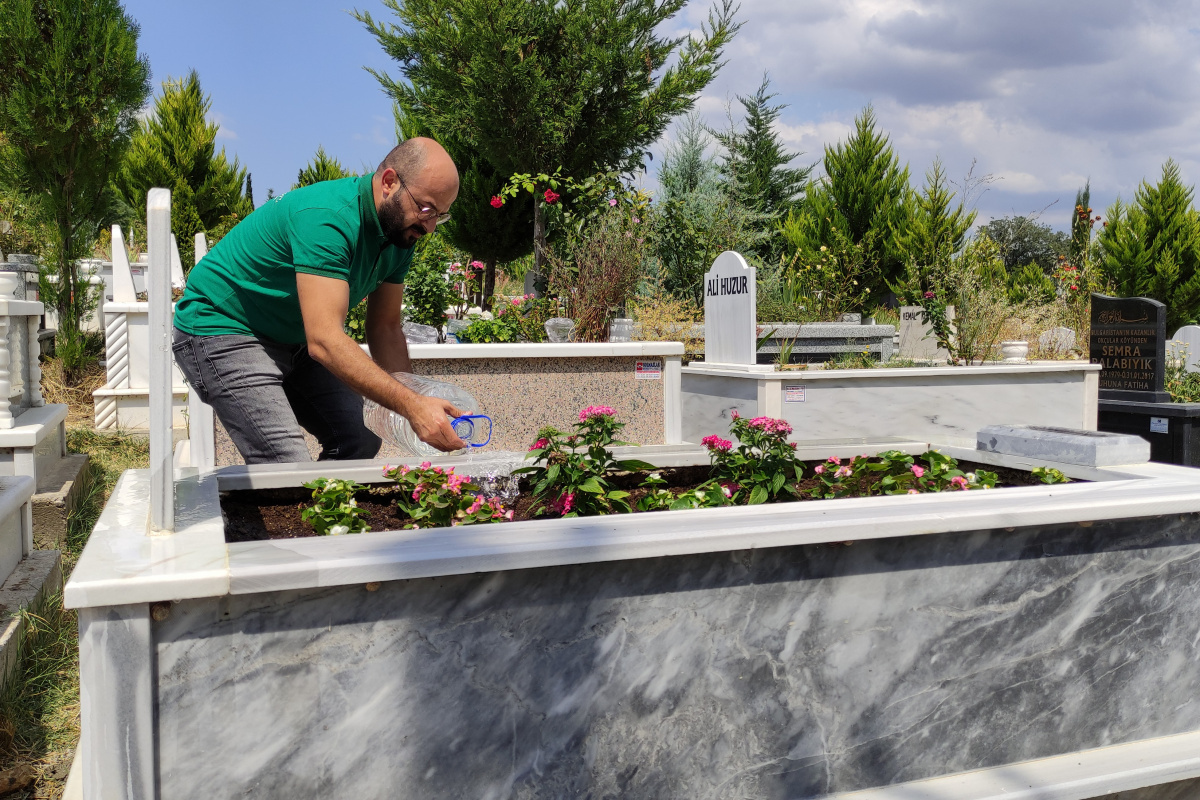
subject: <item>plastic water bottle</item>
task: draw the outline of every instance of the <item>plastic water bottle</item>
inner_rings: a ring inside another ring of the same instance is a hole
[[[491,420],[482,414],[479,404],[473,396],[461,388],[453,384],[407,373],[393,373],[392,377],[418,394],[447,400],[465,415],[452,421],[457,435],[466,442],[469,446],[450,454],[462,454],[472,449],[471,445],[481,446],[491,439]],[[447,454],[420,440],[406,418],[366,398],[364,405],[364,421],[368,429],[386,441],[413,455],[427,458]]]

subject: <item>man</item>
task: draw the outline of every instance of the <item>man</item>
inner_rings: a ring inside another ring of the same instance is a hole
[[[445,221],[460,186],[456,167],[446,151],[432,139],[414,138],[394,147],[373,175],[319,183],[293,191],[269,201],[236,226],[190,273],[186,291],[176,308],[173,348],[177,364],[200,398],[211,405],[247,463],[310,461],[301,426],[321,442],[321,459],[373,458],[382,441],[363,425],[363,396],[406,417],[421,440],[446,451],[465,446],[451,429],[448,418],[462,413],[447,401],[415,394],[388,374],[412,371],[402,324],[403,283],[417,239]],[[371,358],[343,331],[347,311],[367,296],[368,302],[366,329]]]

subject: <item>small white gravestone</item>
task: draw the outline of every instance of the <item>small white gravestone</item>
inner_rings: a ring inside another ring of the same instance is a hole
[[[1039,335],[1038,339],[1040,348],[1043,352],[1057,354],[1065,354],[1069,352],[1075,347],[1076,337],[1075,331],[1066,327],[1056,327],[1048,330]]]
[[[950,356],[946,349],[938,347],[936,334],[931,326],[922,322],[922,308],[918,306],[902,306],[900,310],[900,320],[898,354],[901,358],[920,360],[947,360]],[[947,306],[947,318],[951,323],[954,319],[954,306]]]
[[[1200,372],[1200,326],[1189,325],[1181,328],[1176,332],[1173,338],[1174,342],[1168,342],[1168,348],[1174,352],[1176,358],[1184,359],[1184,368],[1189,372]],[[1183,351],[1183,347],[1187,348],[1185,357]]]
[[[743,257],[736,252],[728,251],[719,256],[704,277],[705,295],[705,364],[756,365],[756,270],[748,265]]]

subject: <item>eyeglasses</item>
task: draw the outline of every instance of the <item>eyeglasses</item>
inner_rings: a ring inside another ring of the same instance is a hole
[[[396,172],[397,178],[417,208],[417,219],[421,221],[427,221],[431,219],[436,219],[436,225],[440,225],[448,221],[452,216],[448,213],[439,213],[438,209],[430,204],[419,202],[413,195],[402,177]]]

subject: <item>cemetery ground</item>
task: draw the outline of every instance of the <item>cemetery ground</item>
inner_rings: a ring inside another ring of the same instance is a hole
[[[21,663],[9,679],[0,700],[0,796],[13,800],[47,800],[60,797],[79,741],[80,725],[77,624],[76,613],[63,607],[61,592],[48,595],[40,605],[25,612],[26,632]],[[92,483],[88,493],[68,520],[68,533],[62,552],[62,574],[68,577],[119,475],[127,469],[144,468],[148,462],[148,444],[144,436],[94,431],[92,389],[103,382],[103,370],[97,366],[71,381],[63,377],[60,362],[51,358],[43,364],[43,388],[48,402],[68,403],[68,447],[71,452],[89,454]]]

